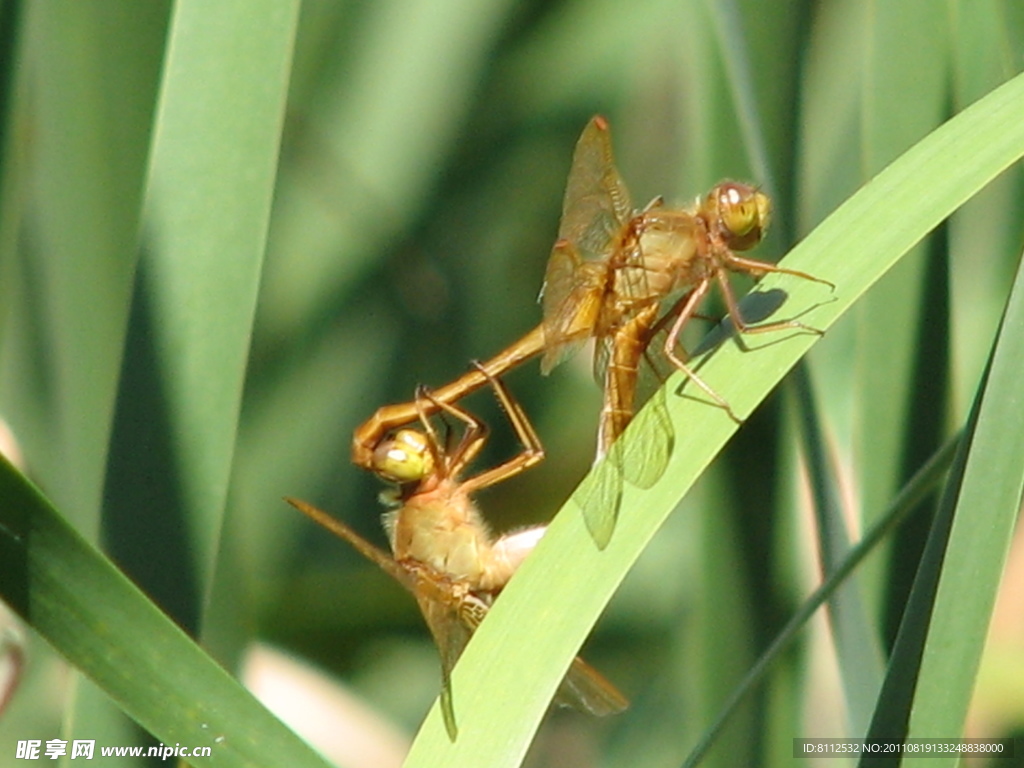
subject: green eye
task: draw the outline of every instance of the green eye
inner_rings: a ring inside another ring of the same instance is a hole
[[[420,481],[434,472],[434,461],[425,436],[416,430],[404,429],[395,434],[393,438],[381,442],[374,451],[373,460],[373,470],[379,475],[391,481],[402,483]]]
[[[747,185],[735,183],[725,183],[718,187],[716,196],[718,219],[722,228],[722,234],[732,249],[743,250],[751,247],[760,241],[770,221],[771,209],[770,199],[760,191]]]

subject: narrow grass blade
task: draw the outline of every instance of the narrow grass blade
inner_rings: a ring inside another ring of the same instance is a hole
[[[30,121],[31,141],[18,137],[16,146],[26,169],[7,178],[10,183],[24,174],[18,209],[8,223],[18,239],[36,244],[22,249],[24,275],[13,287],[16,311],[9,314],[13,334],[29,336],[15,363],[21,367],[8,408],[15,430],[22,435],[38,476],[76,525],[93,537],[98,531],[103,479],[137,253],[138,218],[165,27],[160,3],[133,10],[111,3],[100,7],[25,5],[24,10],[24,46],[16,69],[32,70],[32,94],[8,118],[8,129]],[[34,320],[44,328],[45,347],[29,334]],[[38,364],[42,381],[23,374]]]
[[[299,3],[262,0],[211,5],[198,0],[184,0],[175,6],[157,116],[143,216],[146,252],[140,270],[153,299],[153,326],[160,369],[164,377],[181,488],[201,585],[209,582],[236,438],[239,408],[267,234]]]
[[[189,759],[191,765],[256,766],[305,766],[323,768],[327,764],[288,730],[149,601],[122,573],[71,529],[44,497],[0,456],[0,596],[51,645],[105,691],[126,713],[167,745],[211,748],[210,759]]]
[[[1024,269],[1021,268],[969,421],[966,442],[957,458],[930,535],[900,629],[883,690],[868,736],[883,739],[926,738],[956,738],[961,737],[997,591],[1024,489],[1024,410],[1019,407],[1019,372],[1024,361]],[[933,765],[954,764],[956,757],[937,756],[926,758]],[[861,766],[881,764],[866,756]]]
[[[948,545],[944,557],[910,717],[910,738],[960,737],[963,730],[997,592],[1020,508],[1024,486],[1024,409],[1020,402],[1020,372],[1024,367],[1024,269],[1020,270],[1006,311],[983,392],[976,431],[971,442]],[[946,756],[929,761],[935,766],[956,764],[956,759]]]
[[[829,616],[847,704],[847,716],[855,733],[867,728],[884,674],[883,653],[879,636],[861,592],[862,581],[853,576],[830,599]],[[831,577],[852,548],[839,496],[839,484],[834,472],[833,457],[828,452],[821,428],[819,415],[806,367],[798,365],[793,375],[799,396],[798,417],[818,528],[817,532],[819,555],[825,575]]]
[[[916,401],[906,394],[914,390],[922,319],[926,314],[925,278],[931,242],[920,244],[876,285],[854,313],[856,348],[853,422],[859,494],[863,510],[880,511],[907,477],[904,460],[915,437],[912,415]],[[860,114],[863,136],[860,146],[860,180],[869,178],[941,123],[948,113],[948,20],[926,0],[912,0],[898,5],[881,4],[872,8],[853,2],[864,9],[864,36]],[[861,577],[870,614],[880,615],[889,577],[883,558],[870,562]],[[870,709],[858,709],[853,720],[863,727],[870,720]],[[905,98],[912,90],[914,99]]]
[[[734,690],[720,713],[704,733],[683,764],[683,768],[693,768],[698,765],[744,697],[764,678],[770,668],[814,614],[844,583],[865,558],[874,551],[877,546],[939,482],[951,463],[960,441],[958,437],[950,441],[931,457],[911,479],[885,511],[876,517],[872,526],[836,565],[821,585],[804,602],[742,681]]]

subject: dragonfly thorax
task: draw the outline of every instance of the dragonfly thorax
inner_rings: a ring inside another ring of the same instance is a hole
[[[678,209],[662,209],[646,216],[639,240],[640,264],[643,270],[647,297],[656,301],[686,288],[702,277],[705,266],[699,256],[706,238],[706,229],[703,221],[689,211]]]
[[[452,483],[442,482],[436,490],[407,499],[401,508],[387,514],[385,524],[391,538],[393,551],[397,560],[413,560],[424,564],[454,581],[465,581],[477,589],[489,587],[487,575],[492,545],[492,536],[478,511],[469,498],[454,488]]]

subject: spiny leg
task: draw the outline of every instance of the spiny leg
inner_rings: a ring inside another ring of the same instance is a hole
[[[757,325],[750,325],[744,320],[734,293],[729,282],[726,269],[743,272],[759,277],[769,273],[785,274],[826,285],[834,292],[836,286],[829,281],[800,271],[779,267],[773,264],[739,256],[730,251],[725,257],[725,269],[720,269],[715,273],[721,287],[729,315],[738,333],[743,334],[753,334],[792,329],[802,330],[819,335],[823,335],[823,331],[795,320],[787,320]]]
[[[481,367],[478,368],[488,379],[500,404],[505,411],[516,434],[524,449],[505,462],[466,480],[463,484],[463,490],[467,493],[471,493],[514,476],[539,463],[544,457],[544,450],[538,435],[522,407],[500,379],[494,377]]]
[[[487,385],[489,376],[498,376],[538,355],[546,348],[544,327],[541,323],[508,347],[483,363],[482,368],[470,370],[455,380],[432,391],[433,401],[426,410],[432,414],[440,409],[433,402],[454,402]],[[413,401],[383,406],[354,431],[352,445],[352,462],[363,468],[373,470],[373,453],[387,433],[416,421],[422,412],[422,408]]]
[[[835,284],[829,281],[804,272],[783,267],[771,263],[740,256],[730,250],[725,259],[727,265],[734,270],[746,272],[752,275],[759,277],[769,273],[777,273],[790,275],[829,286],[830,290],[835,291]]]
[[[786,320],[757,325],[750,325],[744,319],[728,278],[728,273],[723,269],[716,271],[716,278],[721,288],[726,305],[727,312],[738,334],[749,335],[789,329],[803,330],[818,335],[823,335],[823,331],[795,320]]]
[[[738,423],[742,423],[726,400],[719,395],[690,368],[677,354],[675,350],[682,329],[693,316],[699,303],[709,290],[710,286],[710,278],[704,278],[693,289],[690,294],[686,296],[664,344],[664,349],[666,356],[672,364],[706,393],[719,407],[723,408],[732,420]]]
[[[486,441],[488,432],[486,425],[466,410],[453,404],[437,400],[428,388],[421,386],[417,388],[416,401],[420,420],[427,435],[435,461],[435,466],[443,468],[442,472],[444,477],[457,477],[461,472],[479,453]],[[449,415],[463,423],[464,427],[463,433],[456,448],[452,451],[443,450],[429,417],[429,406]]]

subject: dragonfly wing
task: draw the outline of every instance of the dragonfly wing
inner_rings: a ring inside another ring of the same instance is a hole
[[[650,488],[660,479],[667,467],[674,443],[674,431],[668,410],[665,389],[661,387],[657,389],[633,420],[631,428],[632,435],[630,441],[621,441],[623,448],[616,452],[615,460],[620,465],[624,478],[633,485],[642,489]]]
[[[567,357],[592,335],[599,316],[604,287],[605,270],[601,264],[593,262],[583,262],[576,247],[569,240],[559,240],[553,248],[548,263],[541,297],[546,351],[540,369],[545,374]]]
[[[442,681],[441,705],[444,722],[450,739],[455,740],[457,729],[451,692],[450,674],[472,632],[460,619],[459,604],[461,599],[451,584],[423,566],[410,561],[397,561],[381,549],[368,542],[343,523],[312,505],[298,499],[286,497],[286,501],[332,533],[347,541],[358,551],[394,578],[414,595],[441,655]]]
[[[635,441],[636,445],[627,450],[622,441],[615,441],[604,459],[598,463],[577,490],[578,503],[587,529],[599,549],[604,550],[610,541],[616,525],[621,505],[624,479],[643,490],[652,487],[663,474],[667,467],[674,440],[671,423],[666,409],[660,413],[648,417],[655,428]]]
[[[555,703],[597,716],[605,716],[622,712],[628,707],[628,700],[602,675],[580,658],[576,656],[555,697]]]
[[[674,433],[667,407],[665,390],[657,389],[649,404],[632,421],[638,425],[632,428],[633,437],[627,441],[618,438],[610,445],[603,462],[599,460],[578,490],[578,497],[585,524],[597,547],[603,550],[610,541],[616,525],[621,505],[624,479],[642,490],[654,485],[666,470],[674,443]]]
[[[614,714],[622,711],[628,707],[628,700],[602,675],[577,656],[573,662],[555,697],[555,702],[564,706],[570,706],[580,711],[599,716]],[[468,594],[462,598],[459,609],[461,620],[468,632],[466,640],[479,625],[489,610],[489,605],[474,594]]]
[[[563,203],[563,209],[558,238],[575,243],[589,259],[604,256],[610,242],[632,215],[632,206],[627,188],[615,168],[608,122],[598,115],[588,123],[576,145]]]
[[[658,322],[659,327],[651,336],[646,346],[639,366],[636,396],[638,405],[647,402],[657,389],[661,387],[677,369],[665,355],[664,347],[671,325],[672,318],[661,313]],[[685,360],[686,354],[682,349],[682,354]]]
[[[417,586],[414,590],[418,605],[439,651],[442,677],[441,700],[442,715],[449,738],[454,742],[458,732],[451,681],[451,674],[473,631],[462,619],[460,607],[463,597],[451,583],[435,577],[420,568],[416,568]]]
[[[609,543],[616,524],[622,497],[622,477],[621,470],[609,456],[607,460],[598,462],[580,486],[575,495],[578,500],[586,527],[598,548],[603,550]]]

